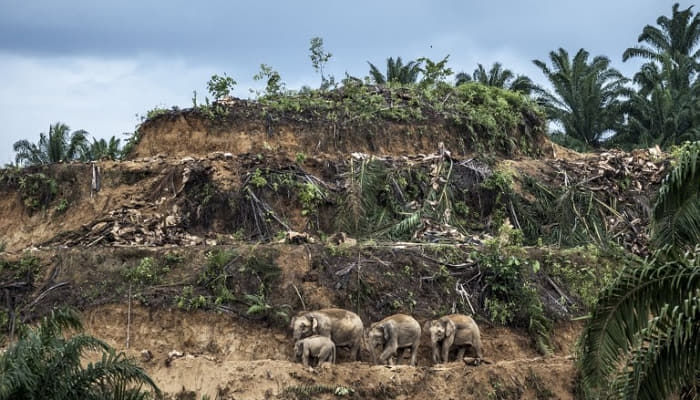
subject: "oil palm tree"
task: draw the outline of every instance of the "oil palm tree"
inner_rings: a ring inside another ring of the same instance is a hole
[[[623,54],[623,61],[637,57],[648,60],[634,77],[634,81],[639,87],[638,92],[631,97],[626,109],[629,119],[627,134],[623,137],[624,141],[638,145],[658,144],[664,146],[682,143],[686,140],[698,140],[700,136],[700,106],[698,102],[698,59],[700,52],[697,45],[700,40],[700,15],[692,13],[692,6],[682,11],[677,3],[672,7],[672,17],[660,16],[657,20],[657,26],[646,25],[638,39],[640,45],[627,49]]]
[[[616,280],[600,297],[591,318],[582,335],[580,364],[584,390],[594,397],[603,398],[607,396],[625,399],[666,399],[670,394],[683,390],[696,393],[700,386],[700,271],[700,142],[684,144],[672,169],[664,180],[654,207],[653,242],[659,248],[652,260],[636,266],[625,267]]]
[[[488,86],[493,86],[522,93],[522,94],[529,95],[535,87],[534,83],[527,77],[523,75],[516,76],[511,70],[503,68],[501,64],[497,62],[492,65],[491,69],[487,72],[482,64],[478,64],[472,75],[463,72],[456,74],[456,86],[464,83],[474,81],[481,83]]]
[[[660,68],[654,63],[649,63],[642,66],[641,70],[634,76],[634,82],[639,85],[639,90],[631,95],[629,99],[624,105],[624,109],[627,115],[627,123],[622,130],[622,134],[615,141],[620,144],[647,147],[655,145],[666,147],[688,141],[700,140],[700,104],[697,99],[700,92],[700,83],[696,80],[690,88],[681,89],[673,83],[675,76],[687,74],[680,68]]]
[[[687,58],[697,60],[700,55],[700,50],[696,50],[700,37],[700,15],[692,13],[692,6],[684,10],[679,11],[679,3],[673,4],[671,18],[661,15],[657,20],[657,26],[646,25],[638,38],[638,42],[644,44],[626,49],[623,55],[623,62],[633,57],[640,57],[652,61],[663,63],[666,57],[670,57],[674,64],[682,63]]]
[[[85,151],[87,143],[87,132],[83,130],[78,130],[71,133],[69,127],[63,123],[58,122],[50,126],[48,135],[42,132],[40,135],[39,141],[35,144],[27,140],[21,140],[14,143],[13,147],[16,154],[16,163],[19,165],[29,165],[46,164],[64,161],[74,160],[80,158]]]
[[[398,84],[404,85],[409,84],[416,83],[421,70],[421,63],[417,61],[410,61],[404,65],[401,57],[397,57],[395,60],[391,57],[387,58],[386,75],[385,75],[373,64],[368,61],[370,68],[370,75],[372,79],[377,85]]]
[[[554,132],[558,134],[564,134],[583,143],[587,146],[599,147],[605,138],[620,127],[623,119],[622,106],[622,99],[632,93],[626,86],[628,79],[624,77],[615,69],[610,67],[610,60],[602,56],[598,56],[589,61],[589,53],[581,48],[572,59],[566,50],[561,48],[550,53],[551,67],[541,60],[533,60],[534,64],[539,67],[552,85],[554,92],[538,91],[538,100],[544,107],[549,117],[563,128],[563,132]]]
[[[67,330],[81,330],[81,324],[77,312],[67,309],[53,311],[45,317],[37,327],[27,331],[0,356],[0,399],[138,399],[145,399],[148,394],[141,389],[144,384],[160,394],[159,389],[143,370],[126,358],[123,353],[118,354],[104,342],[91,336],[79,333],[65,339],[62,333]],[[83,366],[82,357],[86,351],[97,351],[102,353],[102,360]]]
[[[120,139],[117,139],[114,135],[108,141],[103,138],[99,140],[93,138],[93,142],[90,144],[88,149],[83,156],[87,160],[96,160],[105,159],[116,160],[120,158],[121,154],[120,143]]]

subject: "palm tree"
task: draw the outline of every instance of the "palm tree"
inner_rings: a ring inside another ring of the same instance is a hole
[[[656,63],[646,63],[634,77],[634,82],[641,86],[637,92],[633,93],[623,107],[627,115],[628,120],[619,138],[614,139],[619,144],[631,144],[636,146],[649,147],[655,145],[666,147],[686,141],[700,140],[700,104],[697,100],[700,92],[700,81],[696,80],[691,87],[681,91],[672,83],[677,75],[684,75],[683,68],[668,69],[663,66],[660,70]]]
[[[467,82],[475,81],[488,86],[493,86],[522,93],[522,94],[529,95],[535,87],[534,83],[527,77],[523,75],[516,76],[510,69],[504,69],[500,63],[497,62],[492,65],[491,69],[487,72],[482,64],[478,64],[472,75],[463,72],[456,74],[456,87]]]
[[[120,140],[113,135],[108,142],[104,138],[96,141],[95,137],[84,155],[86,160],[96,160],[105,159],[116,160],[121,157]]]
[[[628,79],[624,77],[615,69],[610,67],[610,60],[602,56],[598,56],[589,61],[589,53],[581,48],[571,60],[568,52],[561,48],[550,53],[551,67],[539,60],[533,61],[543,72],[553,87],[554,93],[539,91],[538,101],[544,106],[550,119],[563,126],[563,132],[555,132],[555,134],[564,134],[583,143],[587,146],[599,147],[605,138],[620,127],[623,119],[621,98],[629,96],[630,91],[626,86]]]
[[[692,6],[679,12],[679,3],[673,5],[671,18],[660,16],[657,20],[658,27],[647,25],[643,28],[642,34],[638,38],[638,42],[646,44],[626,49],[623,55],[623,62],[633,57],[639,57],[662,63],[669,55],[674,64],[682,63],[686,58],[697,60],[700,55],[700,50],[695,50],[700,38],[700,15],[692,13]]]
[[[58,122],[50,126],[48,135],[42,132],[37,143],[32,143],[27,140],[21,140],[14,143],[13,147],[16,154],[16,163],[19,165],[31,165],[46,164],[64,161],[74,160],[80,158],[85,151],[87,143],[87,137],[88,133],[84,130],[80,130],[70,133],[70,128],[65,124]]]
[[[672,393],[695,386],[691,391],[699,389],[700,365],[700,270],[700,157],[700,142],[686,144],[681,150],[674,166],[662,183],[654,208],[654,219],[652,227],[653,242],[659,249],[653,259],[640,265],[625,267],[616,280],[600,297],[591,318],[582,335],[580,364],[584,389],[595,397],[609,396],[626,399],[665,399]]]
[[[63,332],[70,329],[75,330],[82,330],[78,314],[71,309],[53,310],[37,327],[27,331],[0,356],[0,400],[11,399],[21,400],[26,399],[145,399],[147,394],[141,389],[143,385],[150,386],[159,396],[160,392],[155,384],[142,369],[134,364],[121,353],[117,354],[110,346],[98,339],[81,333],[72,335],[69,339],[63,338]],[[83,366],[82,361],[83,354],[88,351],[97,351],[102,353],[102,360]]]
[[[421,63],[417,61],[411,61],[404,65],[401,57],[397,57],[396,60],[391,57],[387,59],[386,74],[385,76],[373,63],[368,62],[370,69],[370,75],[376,85],[385,85],[395,83],[404,85],[409,84],[416,83],[421,70]]]
[[[638,145],[658,144],[665,147],[669,145],[681,143],[686,140],[698,140],[700,136],[700,108],[697,98],[700,87],[698,80],[698,59],[700,51],[696,46],[700,40],[700,15],[692,13],[692,7],[680,11],[677,3],[672,7],[672,17],[660,16],[657,20],[658,27],[646,25],[638,39],[641,45],[627,49],[623,54],[623,62],[636,56],[649,60],[634,77],[634,81],[639,87],[639,91],[631,97],[626,109],[629,118],[628,131],[623,137],[624,141]]]

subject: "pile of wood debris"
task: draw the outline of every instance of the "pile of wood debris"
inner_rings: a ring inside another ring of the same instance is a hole
[[[655,148],[635,150],[629,153],[619,150],[610,150],[588,157],[570,160],[560,159],[546,161],[554,173],[545,179],[550,186],[567,188],[577,186],[594,193],[606,211],[605,228],[608,233],[612,234],[612,238],[634,253],[642,255],[646,254],[649,237],[649,223],[655,194],[668,169],[668,157],[656,146]]]

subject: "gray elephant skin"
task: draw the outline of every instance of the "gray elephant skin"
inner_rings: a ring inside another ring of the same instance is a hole
[[[433,361],[435,364],[448,362],[449,353],[451,349],[458,348],[457,360],[462,360],[467,347],[471,346],[479,359],[483,358],[482,346],[479,328],[475,322],[471,317],[460,314],[451,314],[428,322],[427,329],[430,334]]]
[[[296,341],[294,346],[295,358],[296,361],[301,360],[304,366],[309,366],[311,357],[318,360],[316,366],[319,366],[325,362],[335,363],[336,355],[336,346],[330,338],[323,336],[316,335],[305,338]]]
[[[293,337],[295,341],[307,337],[314,335],[318,335],[328,337],[334,342],[336,347],[349,347],[352,360],[358,360],[358,355],[362,341],[363,333],[363,325],[362,321],[358,315],[350,311],[334,308],[328,308],[315,311],[301,312],[296,315],[292,320],[290,326],[293,331]]]
[[[388,362],[393,365],[392,357],[397,355],[398,349],[403,349],[402,358],[405,358],[410,349],[411,355],[410,365],[416,366],[417,352],[420,343],[421,333],[421,328],[419,323],[411,316],[404,314],[397,314],[384,318],[383,320],[373,323],[368,330],[367,335],[367,341],[374,364],[378,362],[384,364]],[[376,351],[376,347],[381,347],[382,351],[377,360]]]

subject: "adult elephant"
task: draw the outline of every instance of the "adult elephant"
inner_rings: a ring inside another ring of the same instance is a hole
[[[421,333],[421,328],[419,323],[411,316],[404,314],[396,314],[385,318],[378,322],[373,323],[367,331],[367,341],[374,363],[386,363],[391,357],[396,355],[399,349],[404,348],[402,358],[404,358],[409,350],[411,351],[411,358],[410,365],[416,366],[417,351],[420,343]],[[376,354],[376,348],[381,346],[382,350],[378,360]]]
[[[474,348],[477,358],[483,358],[482,346],[479,328],[475,322],[471,317],[460,314],[451,314],[429,322],[427,328],[430,334],[432,349],[432,357],[434,363],[444,363],[448,362],[449,353],[452,348],[458,348],[457,360],[462,359],[467,347]]]
[[[335,343],[336,347],[349,347],[351,356],[353,360],[358,360],[358,355],[362,341],[363,331],[363,323],[358,315],[350,311],[334,308],[328,308],[315,311],[299,312],[291,321],[290,327],[293,331],[293,337],[295,341],[314,335],[318,335],[328,337]]]

